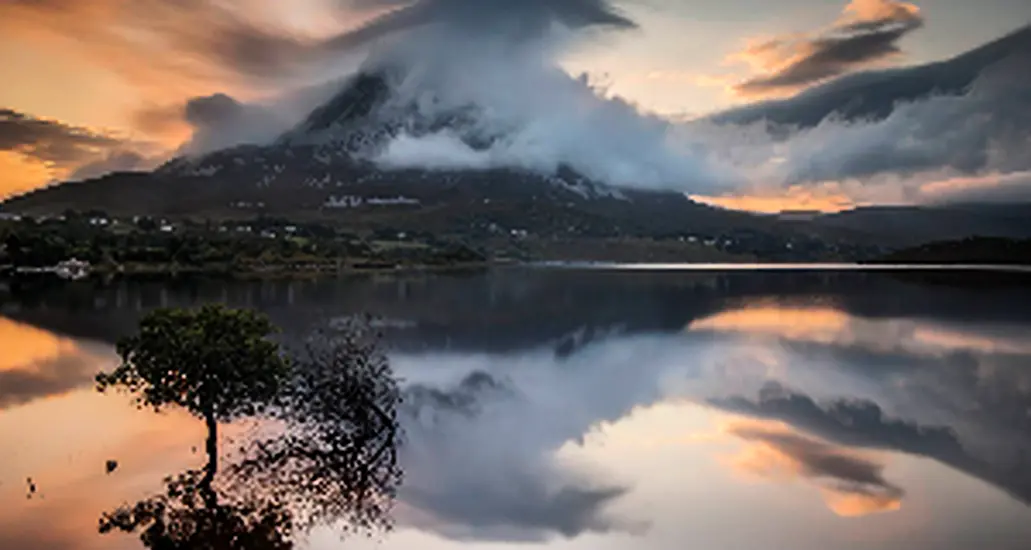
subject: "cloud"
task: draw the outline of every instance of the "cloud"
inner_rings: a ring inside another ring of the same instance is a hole
[[[733,459],[735,469],[766,478],[783,479],[803,478],[810,480],[821,488],[829,507],[838,514],[844,516],[857,516],[900,509],[904,492],[901,488],[885,480],[883,476],[883,465],[856,452],[796,433],[782,424],[763,422],[747,422],[737,421],[726,427],[724,431],[754,444]]]
[[[397,0],[359,0],[356,5],[366,8],[379,8],[389,11],[360,28],[335,38],[332,42],[350,47],[372,41],[394,33],[428,25],[438,25],[468,33],[473,33],[474,39],[486,37],[517,43],[535,42],[547,38],[556,24],[576,30],[592,27],[633,28],[635,23],[622,14],[607,0],[416,0],[399,8]]]
[[[0,336],[5,344],[4,354],[0,359],[0,411],[46,397],[64,394],[92,383],[93,377],[113,356],[108,347],[84,341],[74,340],[0,317]]]
[[[992,172],[974,176],[962,176],[933,181],[920,185],[919,192],[924,202],[937,203],[959,202],[964,203],[1016,203],[1031,202],[1031,170],[1008,173]]]
[[[109,150],[123,146],[124,141],[114,136],[86,128],[73,126],[54,120],[40,118],[8,109],[0,109],[0,150],[20,153],[51,165],[65,167],[91,159]]]
[[[151,156],[155,150],[152,144],[133,141],[111,133],[67,124],[56,120],[42,118],[8,109],[0,109],[0,152],[12,153],[42,164],[50,178],[65,178],[75,180],[96,177],[112,171],[139,169],[153,167],[157,163]]]
[[[986,199],[994,201],[1024,197],[1023,174],[1031,169],[1031,157],[1027,153],[1031,144],[1031,82],[1023,68],[1031,57],[1025,44],[1031,35],[1026,30],[1005,39],[1010,43],[1001,59],[979,69],[969,86],[949,92],[936,93],[920,98],[895,101],[881,88],[856,87],[848,98],[837,93],[836,82],[803,93],[793,99],[757,110],[775,119],[778,113],[790,113],[783,122],[758,121],[745,124],[714,124],[710,119],[687,124],[682,129],[683,138],[708,152],[712,164],[743,175],[750,184],[724,190],[724,194],[779,195],[792,188],[808,190],[815,194],[843,198],[857,204],[924,204]],[[912,86],[914,81],[923,83],[919,87],[933,89],[933,82],[952,74],[921,66],[881,75],[884,86]],[[849,101],[866,102],[867,116],[829,115],[808,127],[808,112],[823,113],[847,110]],[[874,116],[886,105],[884,116]],[[837,106],[828,112],[828,101]]]
[[[912,4],[890,0],[852,0],[845,8],[842,16],[830,29],[814,34],[795,34],[780,36],[758,42],[729,58],[734,61],[743,62],[764,73],[735,86],[736,92],[750,96],[766,95],[772,92],[792,91],[872,64],[900,53],[897,43],[904,36],[923,25],[924,20],[918,7]]]
[[[752,400],[742,397],[718,398],[709,399],[708,403],[718,408],[760,418],[778,420],[833,442],[853,447],[889,450],[931,458],[993,484],[1025,503],[1031,505],[1031,479],[1028,475],[1026,456],[1015,464],[989,462],[971,454],[960,441],[956,430],[942,426],[929,426],[887,417],[879,405],[867,400],[834,400],[822,405],[807,395],[788,389],[777,383],[771,382],[761,389],[757,399]]]
[[[388,97],[369,118],[389,128],[399,128],[384,145],[377,143],[363,155],[387,168],[485,169],[514,168],[552,176],[568,168],[588,178],[618,186],[675,189],[689,183],[699,189],[711,189],[721,184],[724,174],[715,173],[695,152],[678,150],[669,138],[673,125],[670,121],[644,113],[635,105],[618,97],[608,96],[585,76],[573,77],[558,64],[568,47],[592,39],[592,28],[599,32],[632,29],[634,23],[614,9],[610,3],[598,0],[494,0],[487,2],[468,0],[425,0],[389,13],[350,34],[339,37],[350,45],[373,44],[362,72],[387,81]],[[327,124],[314,134],[298,136],[301,141],[314,144],[345,143],[348,128]],[[383,128],[363,128],[361,136]],[[456,118],[459,124],[443,124]]]
[[[0,370],[0,410],[24,404],[44,397],[60,395],[90,384],[97,371],[98,357],[87,353],[73,353],[45,360],[20,368]]]
[[[182,79],[200,81],[206,78],[250,80],[254,82],[288,75],[314,46],[313,39],[276,22],[276,16],[258,2],[247,0],[216,2],[193,0],[172,3],[156,0],[125,2],[118,0],[100,0],[89,2],[74,0],[16,0],[0,4],[0,28],[46,40],[62,38],[80,46],[79,52],[101,65],[113,68],[131,82],[159,85],[162,79],[174,86]]]
[[[209,96],[193,98],[188,101],[183,110],[184,119],[194,130],[189,142],[181,148],[181,152],[198,153],[220,149],[242,144],[261,144],[270,142],[288,128],[289,124],[271,110],[259,105],[244,104],[224,94],[216,94]]]
[[[629,527],[608,516],[605,509],[629,490],[615,483],[595,481],[558,463],[552,455],[565,440],[582,435],[568,425],[555,429],[528,422],[514,422],[514,418],[524,418],[528,407],[552,408],[538,396],[525,392],[531,389],[482,370],[472,370],[451,384],[442,380],[414,382],[405,388],[404,427],[407,441],[400,454],[407,479],[399,494],[402,506],[399,512],[401,522],[457,540],[542,541],[558,536],[572,538],[586,533],[624,530]],[[429,355],[419,361],[429,372],[438,368],[437,356]],[[498,422],[508,425],[503,438],[498,438]],[[404,370],[408,361],[401,359],[399,367]]]

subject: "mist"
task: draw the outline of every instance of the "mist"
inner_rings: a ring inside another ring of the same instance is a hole
[[[418,0],[407,4],[391,0],[352,0],[344,6],[382,13],[362,26],[326,39],[318,48],[327,57],[359,54],[364,58],[356,72],[386,75],[391,89],[385,110],[403,114],[399,131],[385,143],[360,154],[387,169],[420,168],[434,170],[513,168],[551,175],[564,166],[591,179],[617,187],[675,191],[693,195],[782,194],[789,187],[848,197],[856,203],[915,203],[1007,199],[1027,195],[1014,175],[1031,170],[1031,79],[1025,72],[1029,54],[1021,51],[987,68],[967,90],[894,105],[886,117],[874,120],[846,120],[832,115],[809,129],[768,123],[718,124],[708,117],[686,122],[659,117],[593,84],[589,75],[570,75],[560,64],[576,48],[590,47],[610,33],[635,33],[635,22],[607,0]],[[258,107],[221,101],[223,113],[192,122],[195,137],[183,151],[196,154],[243,143],[270,143],[338,89],[347,75],[330,77],[317,93],[288,94]],[[432,124],[461,112],[461,124]],[[808,96],[804,92],[795,98],[804,105]],[[997,180],[1008,183],[1003,189],[991,183]]]

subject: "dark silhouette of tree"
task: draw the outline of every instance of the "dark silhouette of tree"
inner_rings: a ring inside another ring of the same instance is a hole
[[[138,333],[118,342],[117,350],[122,362],[114,371],[96,375],[97,389],[102,392],[112,387],[124,389],[135,395],[135,403],[141,408],[152,408],[157,412],[168,406],[181,407],[205,421],[207,429],[206,450],[208,461],[201,484],[210,486],[218,469],[218,423],[258,413],[278,395],[289,373],[289,365],[281,354],[279,345],[268,338],[276,329],[265,316],[251,310],[235,310],[217,305],[209,305],[195,310],[169,309],[155,310],[141,320]]]
[[[390,508],[403,475],[396,456],[401,437],[397,419],[397,408],[401,401],[401,393],[388,362],[378,344],[379,336],[358,320],[352,320],[334,334],[319,334],[309,340],[303,352],[292,361],[293,377],[280,398],[275,415],[283,423],[283,432],[274,437],[252,438],[242,454],[249,457],[233,467],[231,475],[236,485],[245,484],[261,487],[276,499],[288,503],[301,528],[343,520],[341,526],[357,530],[390,529]]]
[[[140,532],[140,539],[145,547],[155,550],[285,550],[293,548],[291,515],[281,504],[270,501],[232,502],[223,498],[220,502],[211,487],[203,484],[203,472],[196,470],[190,470],[175,477],[166,478],[164,493],[118,509],[101,517],[98,531],[103,534],[116,530],[127,532]]]
[[[137,532],[148,549],[171,550],[193,548],[216,550],[293,548],[293,536],[325,523],[341,526],[345,531],[390,529],[389,513],[402,475],[396,458],[400,438],[396,410],[401,398],[397,383],[369,325],[355,320],[336,334],[312,337],[296,360],[286,361],[277,345],[267,339],[274,327],[260,314],[211,306],[192,311],[162,310],[144,317],[138,334],[118,343],[123,364],[111,373],[97,375],[98,390],[119,386],[135,394],[137,406],[160,409],[171,405],[183,407],[208,423],[208,462],[203,470],[191,470],[165,480],[166,492],[102,515],[99,531]],[[259,417],[232,463],[222,469],[218,484],[214,484],[218,458],[217,423],[243,417]]]

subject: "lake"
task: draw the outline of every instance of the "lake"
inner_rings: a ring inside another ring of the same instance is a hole
[[[137,548],[135,536],[95,534],[100,513],[160,488],[162,477],[202,463],[204,424],[184,414],[136,411],[122,395],[101,395],[92,390],[93,374],[116,363],[113,346],[149,308],[218,302],[265,311],[293,342],[359,313],[372,314],[406,394],[401,460],[405,475],[394,512],[394,532],[339,541],[331,530],[316,531],[306,545],[312,548],[453,549],[480,548],[635,549],[1031,549],[1031,279],[1027,275],[798,270],[782,272],[504,268],[484,272],[370,275],[328,280],[236,282],[209,280],[15,284],[0,297],[0,549]],[[113,458],[119,467],[108,474],[104,463]]]

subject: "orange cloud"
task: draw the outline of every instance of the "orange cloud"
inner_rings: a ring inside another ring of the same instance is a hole
[[[788,339],[821,342],[834,342],[837,337],[848,329],[850,319],[848,315],[832,308],[806,307],[793,308],[774,305],[761,306],[723,312],[692,322],[688,328],[693,331],[738,332],[753,334],[772,335]]]
[[[51,360],[64,354],[77,352],[77,347],[73,341],[33,327],[4,318],[0,316],[0,342],[4,342],[4,350],[0,357],[0,371],[19,369],[44,361]]]
[[[728,64],[744,64],[753,74],[733,87],[735,94],[746,97],[780,97],[792,94],[806,87],[855,70],[881,64],[901,53],[897,43],[901,38],[923,25],[923,18],[917,5],[893,0],[853,0],[844,8],[840,17],[828,28],[814,32],[792,33],[770,37],[748,39],[743,49],[728,56],[726,60]]]
[[[836,514],[842,517],[858,517],[880,513],[897,511],[901,509],[902,499],[893,494],[871,494],[843,492],[825,488],[820,490],[828,507]]]
[[[83,386],[90,386],[95,373],[115,360],[112,352],[101,347],[86,344],[0,317],[0,340],[4,345],[4,350],[0,357],[0,410],[28,403],[38,399],[67,393]]]
[[[883,465],[867,454],[840,447],[797,432],[785,424],[778,422],[754,421],[734,421],[723,427],[724,431],[745,441],[748,445],[739,453],[729,459],[728,463],[734,470],[750,476],[781,482],[807,481],[818,488],[829,509],[843,517],[854,517],[899,510],[905,491],[882,478]]]
[[[920,14],[920,8],[914,4],[887,0],[853,0],[845,7],[843,16],[838,25],[844,25],[885,20],[897,21],[918,18]]]

